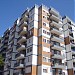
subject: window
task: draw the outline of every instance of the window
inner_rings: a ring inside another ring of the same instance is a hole
[[[32,20],[32,16],[31,15],[30,20]]]
[[[44,29],[43,32],[44,33],[46,34],[46,31]]]
[[[28,58],[28,63],[29,61],[29,56]]]
[[[26,67],[26,68],[25,72],[28,73],[32,72],[31,71],[31,67]]]
[[[47,43],[50,44],[50,42],[51,41],[47,40]]]
[[[53,73],[53,75],[57,74],[56,73],[56,70],[54,69],[52,69]]]
[[[46,43],[46,39],[42,39],[44,40],[42,41]]]
[[[43,61],[46,62],[47,62],[47,61],[46,57],[43,57]]]
[[[43,25],[46,26],[46,23],[44,21]]]
[[[26,62],[31,62],[32,61],[32,57],[31,56],[27,56],[29,57],[26,57]]]
[[[46,73],[47,73],[47,69],[43,69],[43,72]]]
[[[45,10],[42,11],[45,12]]]
[[[60,51],[56,51],[58,52],[56,53],[60,55],[62,53]]]
[[[50,32],[47,32],[47,35],[50,35]]]
[[[51,59],[48,59],[48,62],[51,62]]]
[[[30,52],[32,52],[32,47],[30,47]]]
[[[32,47],[31,47],[27,49],[27,53],[32,52]]]
[[[29,44],[31,40],[29,38]]]
[[[33,61],[32,60],[32,56],[28,56],[29,58],[29,62]]]
[[[42,17],[46,19],[46,16],[44,16]]]
[[[27,53],[29,53],[29,47],[27,50]]]
[[[54,54],[54,50],[50,51],[53,53],[51,54]]]
[[[58,73],[61,74],[62,74],[62,70],[58,70]]]
[[[30,32],[29,30],[30,36],[32,34],[31,30]]]
[[[65,72],[62,72],[62,75],[65,75]],[[74,71],[75,72],[75,71]],[[74,74],[75,74],[75,73]]]

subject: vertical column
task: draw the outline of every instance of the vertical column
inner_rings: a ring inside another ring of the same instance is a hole
[[[37,55],[38,41],[38,6],[35,5],[34,8],[33,6],[29,12],[29,19],[28,32],[27,42],[26,55],[26,61],[27,59],[26,64],[26,74],[29,75],[27,74],[33,75],[37,75]],[[30,68],[30,71],[27,71],[28,68]]]
[[[39,18],[38,27],[38,69],[37,67],[38,71],[38,74],[36,75],[46,75],[44,74],[50,75],[51,74],[52,75],[51,66],[51,60],[50,62],[51,57],[50,46],[50,30],[48,16],[49,12],[48,11],[48,7],[44,6],[46,5],[41,5],[38,10],[38,15],[39,13],[38,20]]]

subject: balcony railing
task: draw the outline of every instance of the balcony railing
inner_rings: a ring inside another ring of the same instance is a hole
[[[51,67],[54,68],[66,69],[66,66],[62,64],[56,63]]]
[[[26,22],[28,20],[28,16],[25,14],[22,15],[20,20],[23,21],[25,20]]]
[[[55,28],[52,28],[51,31],[51,33],[54,33],[58,35],[61,35],[63,33],[61,31]]]
[[[72,49],[72,54],[75,54],[75,51],[73,50]]]
[[[71,45],[71,47],[75,47],[75,43],[70,43]]]
[[[8,39],[4,41],[4,43],[8,43]]]
[[[17,75],[25,75],[21,73],[20,73]]]
[[[69,32],[70,34],[74,32],[73,31],[72,29],[69,29]]]
[[[22,63],[17,63],[13,66],[17,69],[19,69],[24,68],[24,64]]]
[[[73,62],[75,62],[75,58],[73,58]]]
[[[71,40],[75,39],[70,35],[69,34],[70,40]]]
[[[26,57],[24,56],[26,55],[22,54],[18,53],[20,54],[16,54],[15,58],[18,60],[20,59],[24,59]]]
[[[52,14],[51,13],[50,19],[55,21],[58,22],[60,21],[60,18]]]
[[[62,55],[58,54],[55,54],[51,57],[54,58],[59,59],[63,59],[66,58]]]
[[[59,16],[59,12],[53,8],[50,8],[49,11],[50,13],[56,15],[54,16]]]
[[[66,49],[62,46],[58,45],[54,44],[54,46],[53,44],[51,48],[56,50],[60,50],[59,51]]]
[[[56,26],[54,27],[61,28],[62,26],[62,25],[54,21],[53,21],[49,24],[52,26]]]
[[[27,26],[27,22],[23,21],[25,22],[20,23],[19,27],[21,27],[22,28]]]
[[[21,35],[25,35],[27,32],[27,28],[25,27],[21,29],[20,28],[19,34]]]
[[[17,48],[18,51],[25,50],[25,45],[18,45]]]
[[[14,71],[15,74],[13,75],[24,75],[25,73],[25,71],[17,71],[19,72]]]
[[[56,36],[52,36],[51,39],[52,41],[56,41],[60,43],[64,42],[64,39]]]
[[[24,36],[20,36],[18,39],[18,43],[21,43],[26,41],[26,37]]]

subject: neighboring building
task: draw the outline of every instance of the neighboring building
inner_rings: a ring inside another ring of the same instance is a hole
[[[73,72],[73,62],[71,61],[72,63],[69,65],[72,65],[72,67],[68,67],[68,59],[66,54],[69,47],[65,50],[65,46],[66,42],[64,45],[64,35],[66,39],[66,36],[68,36],[63,34],[67,33],[64,31],[65,27],[64,27],[67,22],[67,20],[65,23],[65,19],[67,18],[63,18],[63,21],[59,12],[53,8],[49,8],[44,5],[38,6],[36,5],[30,9],[28,9],[22,14],[20,18],[15,21],[13,26],[10,29],[10,33],[9,31],[8,37],[9,37],[7,41],[8,42],[7,45],[4,45],[3,48],[6,46],[7,46],[7,48],[5,54],[5,60],[4,71],[4,75],[68,75],[70,74],[68,73]],[[72,53],[74,58],[74,51],[73,53],[72,51],[70,57],[72,57]],[[72,69],[70,72],[69,71],[69,69]],[[74,46],[74,44],[71,45]],[[3,50],[1,51],[5,52]],[[3,41],[2,44],[4,43]],[[68,26],[67,24],[66,26]],[[5,35],[4,37],[6,37]],[[72,37],[71,38],[72,40]]]
[[[65,16],[63,18],[63,23],[64,35],[65,39],[64,42],[65,40],[66,50],[66,55],[67,67],[68,75],[75,75],[75,24],[72,20],[71,21],[69,17]]]
[[[5,34],[1,37],[0,42],[0,53],[4,59],[4,61],[5,62],[6,57],[6,53],[8,49],[8,42],[10,30],[8,29],[3,33]],[[4,62],[4,64],[5,65],[0,68],[0,69],[2,72],[2,74],[0,73],[2,75],[4,75],[4,67],[6,65]]]
[[[16,61],[15,56],[17,52],[16,48],[17,46],[18,32],[17,19],[14,23],[13,27],[10,28],[10,31],[8,45],[8,49],[6,53],[6,57],[5,61],[6,65],[5,65],[4,70],[4,72],[5,70],[4,75],[14,75],[14,68],[15,70],[14,65]]]

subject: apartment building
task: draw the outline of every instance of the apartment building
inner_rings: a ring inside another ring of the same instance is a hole
[[[17,25],[18,21],[17,19],[14,23],[14,24],[10,29],[10,31],[8,43],[8,49],[6,53],[5,65],[4,70],[4,72],[5,70],[4,75],[15,75],[13,74],[14,72],[14,68],[15,70],[14,65],[16,61],[15,56],[16,55],[18,51],[16,50],[17,46],[18,32],[18,26]]]
[[[68,75],[75,75],[75,24],[69,17],[65,16],[63,18],[63,23],[64,35],[65,39],[66,51],[66,57],[67,65]]]
[[[65,28],[68,28],[67,27],[71,29],[71,21],[68,21],[68,18],[64,17],[62,18],[59,12],[53,8],[49,8],[44,5],[39,6],[37,5],[33,5],[35,6],[29,9],[24,10],[26,11],[21,15],[21,17],[16,20],[13,25],[10,29],[10,32],[8,36],[9,36],[7,46],[8,47],[6,51],[5,63],[4,68],[4,75],[75,75],[73,74],[74,72],[74,52],[75,51],[71,50],[74,49],[74,37],[71,37],[75,34],[73,32],[69,31],[67,31],[66,33]],[[67,39],[70,40],[71,38],[71,44],[69,43],[66,40],[67,40],[66,37],[69,36],[68,32],[70,32],[70,37]],[[67,44],[69,44],[71,45],[68,47],[67,47]],[[72,47],[73,48],[69,50],[69,48],[70,47],[70,49],[72,45]],[[64,36],[65,37],[65,43],[64,40]],[[69,51],[71,54],[68,54]],[[73,29],[74,31],[74,27],[72,27]],[[66,49],[65,47],[66,44]],[[68,60],[71,59],[73,60]],[[66,64],[67,62],[67,66]],[[4,49],[4,46],[3,47]]]
[[[39,60],[38,59],[39,63],[41,59],[41,62],[40,66],[38,66],[38,75],[48,74],[48,75],[52,74],[50,75],[54,74],[52,75],[58,75],[63,73],[63,74],[65,73],[67,75],[66,71],[63,70],[66,69],[66,66],[64,65],[62,60],[64,59],[63,50],[65,50],[64,45],[64,38],[61,36],[63,35],[61,29],[62,31],[62,27],[63,23],[62,25],[62,20],[60,15],[58,11],[57,11],[53,8],[48,8],[45,6],[43,6],[39,7],[39,12],[41,15],[39,17],[39,21],[41,18],[41,22],[40,20],[38,25],[39,27],[39,33],[38,37],[39,35],[38,40],[39,40],[38,43],[41,41],[41,44],[38,45],[43,45],[38,47],[38,48],[40,47],[42,48],[37,50],[39,50],[39,53],[41,49],[40,57],[42,58]],[[38,57],[39,59],[39,56]]]
[[[2,37],[0,39],[0,53],[4,59],[4,61],[5,61],[7,49],[8,49],[8,42],[10,30],[8,28],[4,33]],[[4,67],[3,65],[0,69],[0,71],[2,71],[0,74],[3,75],[4,75],[3,70],[4,72]]]

